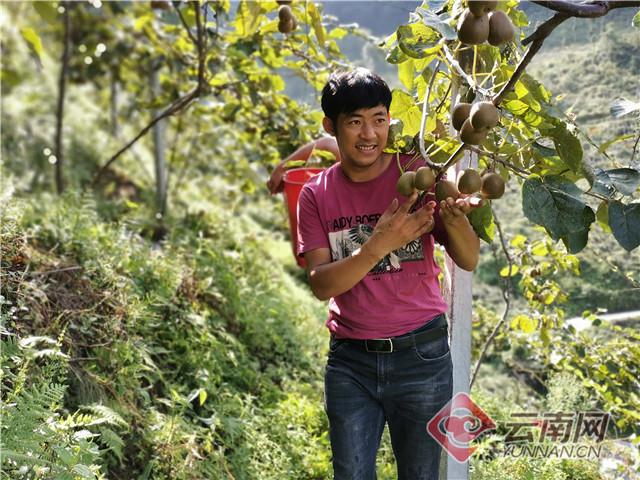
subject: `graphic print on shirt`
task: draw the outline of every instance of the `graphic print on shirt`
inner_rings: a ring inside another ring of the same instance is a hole
[[[334,232],[329,232],[329,241],[331,249],[332,259],[334,261],[351,256],[354,251],[361,247],[371,236],[373,232],[373,226],[364,224],[360,224],[351,228]],[[382,259],[370,270],[369,274],[391,273],[401,271],[401,263],[408,261],[417,261],[424,260],[424,256],[422,238],[419,237],[399,249],[393,251]]]

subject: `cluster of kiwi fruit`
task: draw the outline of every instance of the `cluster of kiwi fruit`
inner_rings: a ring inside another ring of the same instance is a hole
[[[409,197],[415,190],[428,191],[435,184],[435,198],[439,202],[449,197],[457,199],[461,193],[468,195],[479,193],[483,199],[497,199],[503,196],[505,189],[505,182],[501,176],[494,172],[486,172],[481,175],[477,170],[470,168],[463,171],[458,180],[457,184],[451,181],[442,179],[436,182],[436,174],[430,167],[421,167],[414,171],[407,171],[401,174],[397,182],[397,190],[400,194]]]
[[[498,46],[513,39],[515,32],[514,26],[509,18],[503,11],[495,10],[497,4],[497,0],[468,0],[468,7],[460,17],[457,25],[458,39],[463,43],[469,45],[476,45],[484,43],[485,41],[494,46]]]
[[[434,172],[431,168],[423,166],[414,171],[406,171],[400,175],[400,177],[397,182],[397,190],[400,194],[408,197],[413,193],[415,189],[422,191],[427,191],[431,189],[435,182],[436,176]]]
[[[488,101],[483,101],[472,104],[461,102],[456,105],[453,110],[451,120],[452,125],[460,134],[460,140],[464,143],[472,145],[478,145],[485,139],[490,129],[497,126],[500,118],[498,110],[492,102]]]
[[[471,195],[480,192],[483,198],[488,199],[497,199],[503,196],[505,189],[505,181],[498,173],[492,172],[487,172],[480,174],[476,169],[468,168],[462,172],[458,179],[457,188],[460,193]]]
[[[297,28],[297,22],[289,5],[293,2],[284,0],[278,0],[277,2],[280,6],[278,12],[279,21],[278,26],[278,30],[282,33],[288,34],[293,31]]]

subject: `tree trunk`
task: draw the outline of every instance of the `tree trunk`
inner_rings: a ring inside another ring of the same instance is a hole
[[[63,122],[64,112],[64,103],[66,88],[66,81],[69,61],[70,39],[70,18],[69,13],[70,5],[67,1],[60,4],[64,9],[64,17],[63,15],[64,27],[63,54],[61,61],[61,67],[59,79],[58,98],[56,116],[55,150],[56,158],[55,169],[56,187],[59,195],[65,190],[65,183],[63,173],[64,157],[62,141]]]
[[[120,134],[120,128],[118,120],[118,106],[119,88],[120,84],[116,73],[116,69],[114,67],[111,71],[110,94],[110,117],[111,135],[115,138],[119,138]]]
[[[156,211],[160,218],[164,217],[166,210],[167,177],[165,153],[165,142],[164,133],[166,120],[162,119],[153,126],[154,157],[156,184]],[[154,99],[161,94],[159,78],[159,64],[152,65],[151,82],[151,88]],[[153,117],[157,116],[161,111],[153,111]]]

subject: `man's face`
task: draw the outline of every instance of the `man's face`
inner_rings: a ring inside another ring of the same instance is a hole
[[[348,114],[340,114],[335,125],[329,120],[329,129],[325,123],[326,130],[335,135],[341,153],[342,161],[358,169],[364,169],[376,163],[382,154],[388,138],[389,120],[388,112],[384,104],[371,108],[363,108]]]

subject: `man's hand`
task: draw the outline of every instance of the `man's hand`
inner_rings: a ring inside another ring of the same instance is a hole
[[[440,202],[440,208],[439,213],[447,231],[448,237],[448,242],[446,248],[447,252],[457,265],[461,268],[468,271],[474,270],[477,265],[479,257],[479,239],[475,233],[466,215],[473,209],[482,205],[482,200],[474,197],[462,197],[455,200],[449,196],[447,199]]]
[[[435,223],[433,215],[436,203],[432,201],[413,213],[408,213],[419,195],[415,191],[402,206],[398,207],[398,200],[394,199],[379,219],[370,238],[365,244],[367,249],[377,257],[381,259],[389,253],[405,245],[433,229]]]
[[[462,221],[465,222],[465,216],[472,210],[479,207],[484,203],[482,201],[472,197],[462,197],[455,200],[451,197],[446,198],[448,199],[440,201],[440,209],[439,214],[445,226],[454,226]]]
[[[284,169],[285,162],[280,162],[274,169],[269,179],[266,184],[268,189],[272,195],[282,192],[284,189],[284,184],[283,179],[285,172],[285,167]]]

